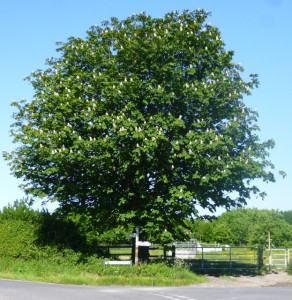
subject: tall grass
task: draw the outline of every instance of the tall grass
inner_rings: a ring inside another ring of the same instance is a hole
[[[138,267],[132,266],[104,266],[104,260],[92,256],[85,259],[79,253],[63,254],[58,256],[55,255],[50,258],[29,259],[1,257],[0,262],[0,277],[10,279],[17,279],[26,280],[68,284],[97,285],[122,285],[157,286],[174,286],[194,284],[204,282],[205,278],[203,276],[197,275],[188,270],[185,266],[178,264],[170,265],[164,262],[155,262],[148,264],[142,264]]]

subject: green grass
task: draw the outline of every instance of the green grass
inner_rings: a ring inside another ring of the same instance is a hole
[[[143,264],[138,267],[132,266],[108,266],[104,267],[102,259],[90,258],[86,263],[75,263],[74,261],[64,260],[63,263],[55,259],[52,261],[43,259],[35,260],[30,260],[6,258],[0,258],[0,278],[48,282],[66,284],[89,285],[117,285],[140,286],[179,286],[200,283],[206,280],[204,276],[198,275],[191,272],[184,266],[174,264],[170,266],[165,263],[157,263]]]

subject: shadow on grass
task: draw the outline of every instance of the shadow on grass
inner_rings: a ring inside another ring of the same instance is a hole
[[[220,277],[221,276],[256,276],[262,274],[264,270],[259,270],[258,266],[257,264],[237,262],[231,262],[206,260],[199,261],[193,260],[188,260],[183,262],[188,266],[189,270],[197,274],[201,274]]]

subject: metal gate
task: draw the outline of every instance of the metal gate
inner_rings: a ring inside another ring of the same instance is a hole
[[[188,249],[187,245],[183,245],[181,242],[180,248],[176,248],[176,253],[175,257],[183,259],[185,264],[189,265],[190,269],[194,270],[209,271],[224,271],[229,270],[241,272],[254,272],[260,268],[259,261],[259,249],[256,247],[232,247],[227,245],[219,247],[209,247],[197,246],[196,248]],[[188,253],[187,250],[192,250],[192,253]]]
[[[197,252],[198,243],[196,239],[191,239],[190,241],[182,242],[175,242],[175,258],[182,259],[189,259],[196,258]]]
[[[287,250],[285,249],[271,249],[270,251],[270,255],[269,262],[270,268],[275,269],[286,269],[287,267]]]

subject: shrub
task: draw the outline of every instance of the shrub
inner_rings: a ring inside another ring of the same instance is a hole
[[[31,224],[25,221],[12,219],[13,220],[4,220],[0,222],[0,256],[11,257],[16,258],[21,257],[26,259],[29,258],[36,249],[35,244],[36,237],[33,224]]]
[[[287,264],[287,269],[286,270],[288,274],[288,275],[292,275],[292,262],[289,262],[288,266]]]

